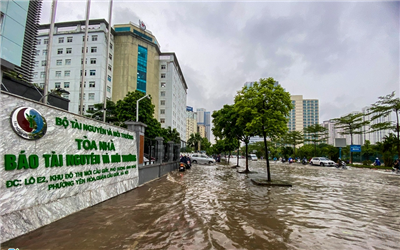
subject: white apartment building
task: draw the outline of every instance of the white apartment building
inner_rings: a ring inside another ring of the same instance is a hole
[[[179,132],[182,143],[182,147],[186,145],[187,139],[187,116],[186,112],[187,86],[176,56],[175,53],[161,53],[159,58],[160,70],[160,88],[159,97],[160,103],[158,113],[159,111],[159,120],[163,128],[169,128],[167,127],[175,128]]]
[[[62,88],[66,90],[71,94],[63,94],[64,97],[70,100],[69,107],[69,111],[75,113],[79,113],[80,109],[80,86],[82,70],[85,28],[85,21],[74,21],[70,22],[56,23],[54,31],[51,60],[50,62],[49,84],[48,89]],[[84,92],[84,101],[83,110],[85,111],[93,109],[95,104],[104,102],[104,88],[106,84],[106,98],[111,99],[112,94],[113,72],[113,35],[111,35],[111,40],[109,53],[107,56],[107,41],[108,23],[103,19],[91,20],[90,19],[86,52],[86,56]],[[34,74],[33,82],[43,87],[45,80],[45,71],[46,65],[50,24],[39,25],[37,40]],[[107,66],[107,58],[109,62]]]
[[[365,133],[370,130],[371,126],[371,125],[383,122],[393,122],[392,118],[392,114],[391,113],[386,117],[381,117],[371,122],[370,124],[363,127],[362,142],[363,145],[365,142],[365,140],[369,140],[371,144],[375,144],[378,142],[383,142],[383,137],[388,136],[390,132],[393,132],[390,130],[383,130],[370,133]],[[371,119],[372,115],[368,115],[369,109],[371,107],[364,107],[361,111],[365,114],[364,119],[364,121],[371,121]]]

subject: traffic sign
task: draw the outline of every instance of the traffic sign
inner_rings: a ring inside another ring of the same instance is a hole
[[[361,145],[351,145],[350,147],[350,151],[353,152],[361,152]]]

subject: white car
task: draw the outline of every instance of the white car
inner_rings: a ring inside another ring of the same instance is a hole
[[[197,153],[190,155],[191,162],[195,164],[199,163],[200,164],[211,164],[215,163],[215,159],[212,158],[206,155],[202,154],[195,154]]]
[[[312,165],[329,166],[333,166],[331,167],[335,166],[335,162],[332,162],[334,161],[327,159],[329,158],[321,157],[314,157],[310,160],[310,164]]]

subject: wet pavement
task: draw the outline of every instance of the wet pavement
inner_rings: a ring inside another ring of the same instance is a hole
[[[1,249],[16,248],[20,250],[31,249],[208,249],[378,249],[400,249],[400,176],[387,172],[362,169],[340,170],[334,168],[281,164],[271,164],[272,179],[287,181],[292,184],[293,188],[256,186],[249,180],[266,176],[265,161],[250,162],[250,169],[257,173],[240,174],[228,166],[216,165],[193,165],[192,169],[182,173],[173,172],[162,178],[148,183],[141,187],[79,212],[27,234],[2,244]]]

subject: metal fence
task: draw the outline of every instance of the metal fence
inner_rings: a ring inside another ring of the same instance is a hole
[[[144,161],[144,165],[154,164],[157,160],[157,155],[158,145],[156,140],[148,138],[145,138],[144,153],[144,157],[145,157]]]
[[[169,153],[169,144],[165,142],[163,144],[164,148],[163,153],[163,161],[161,162],[168,162],[169,160],[168,151]]]

